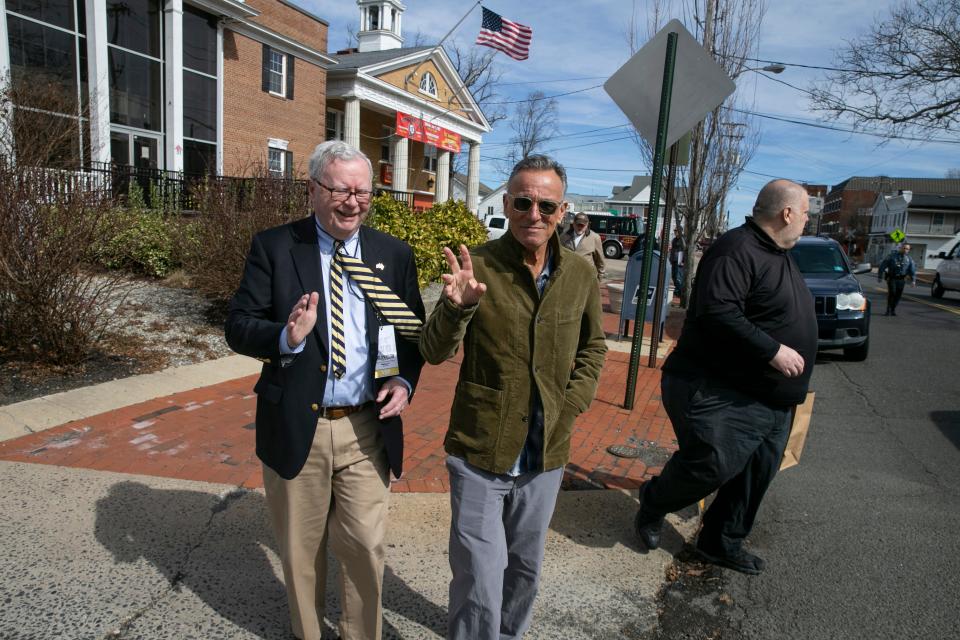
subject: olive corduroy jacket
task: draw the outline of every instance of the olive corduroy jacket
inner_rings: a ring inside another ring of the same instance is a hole
[[[424,327],[420,343],[421,353],[433,365],[453,356],[463,341],[464,354],[445,441],[445,451],[491,473],[505,473],[514,465],[526,440],[531,408],[531,393],[534,383],[538,386],[544,414],[544,471],[567,464],[574,418],[587,409],[594,397],[607,348],[601,322],[602,314],[599,287],[593,266],[561,245],[555,233],[549,240],[554,264],[542,297],[538,292],[532,273],[523,261],[523,247],[510,232],[471,251],[475,279],[487,285],[486,293],[475,306],[463,308],[442,297]]]

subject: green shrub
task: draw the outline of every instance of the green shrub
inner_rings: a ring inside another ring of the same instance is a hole
[[[441,203],[422,213],[414,213],[404,204],[385,194],[374,199],[371,205],[368,225],[405,241],[413,248],[421,287],[438,280],[448,270],[442,249],[446,246],[456,251],[460,243],[471,247],[481,244],[487,240],[485,227],[470,211],[462,201],[449,201]]]
[[[164,277],[180,264],[173,229],[179,218],[177,214],[169,214],[160,209],[148,209],[144,203],[142,191],[136,183],[131,184],[126,208],[115,208],[112,212],[112,227],[122,230],[115,235],[105,235],[95,250],[98,262],[111,269],[121,269],[160,278]]]

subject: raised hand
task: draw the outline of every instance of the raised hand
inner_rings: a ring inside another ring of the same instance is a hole
[[[471,257],[466,246],[461,244],[459,248],[460,252],[461,263],[458,263],[457,259],[453,252],[447,247],[442,248],[451,273],[442,275],[444,295],[454,303],[460,306],[470,306],[477,304],[486,291],[486,285],[476,281],[474,277]]]
[[[286,324],[288,346],[292,349],[296,348],[314,328],[317,318],[317,307],[320,296],[316,291],[302,296],[293,307]]]

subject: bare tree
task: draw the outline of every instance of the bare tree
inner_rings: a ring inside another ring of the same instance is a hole
[[[960,122],[960,0],[906,0],[893,8],[888,18],[876,20],[868,33],[847,43],[845,48],[835,53],[835,70],[812,88],[811,108],[826,113],[830,118],[848,120],[856,127],[880,127],[895,135],[913,126],[927,130],[955,130]]]
[[[945,173],[945,178],[950,179],[960,179],[960,168],[949,168]]]
[[[468,92],[480,107],[487,122],[492,125],[508,116],[503,106],[495,103],[496,89],[503,75],[503,71],[495,62],[496,51],[486,48],[482,50],[475,46],[464,49],[456,43],[451,42],[444,47],[464,85],[461,93]],[[457,172],[465,173],[466,154],[454,154],[450,166],[450,176],[451,184]],[[460,103],[464,102],[462,96],[458,96]]]
[[[690,163],[677,169],[680,195],[676,221],[682,226],[682,245],[685,256],[693,256],[696,246],[708,228],[714,233],[722,228],[725,213],[721,210],[727,194],[736,184],[739,176],[759,144],[759,132],[738,94],[734,94],[708,115],[691,131]],[[765,7],[763,0],[680,0],[676,10],[670,0],[652,0],[646,26],[646,38],[641,38],[636,18],[636,2],[627,35],[627,42],[633,53],[662,27],[668,15],[683,15],[689,29],[703,44],[729,76],[735,79],[747,70],[746,60],[755,54]],[[683,278],[682,301],[688,301],[693,279],[692,260],[688,259]],[[652,166],[653,149],[637,135],[637,143],[644,156]]]
[[[537,90],[529,93],[525,101],[516,103],[514,114],[510,124],[514,134],[510,141],[511,146],[501,164],[501,171],[507,175],[518,160],[542,151],[545,145],[550,139],[559,134],[558,117],[558,104],[555,98],[547,97],[543,91]]]
[[[70,91],[59,79],[42,77],[17,78],[0,87],[0,157],[14,159],[21,166],[74,169],[81,165],[81,149],[90,143],[83,138],[86,132],[81,115],[85,112],[79,107],[75,91]]]

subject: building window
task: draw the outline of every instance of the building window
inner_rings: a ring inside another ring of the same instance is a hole
[[[419,86],[420,91],[433,97],[437,97],[437,85],[434,77],[430,72],[426,72],[422,77]]]
[[[381,162],[390,163],[392,162],[392,144],[393,128],[385,125],[381,129],[381,147],[380,158]]]
[[[108,52],[108,58],[110,82],[110,100],[111,122],[123,125],[155,131],[162,131],[162,67],[161,62],[118,49],[110,48]]]
[[[216,166],[216,146],[217,145],[184,139],[184,173],[190,175],[204,175],[209,174],[214,175],[217,173]]]
[[[268,140],[268,147],[267,166],[269,173],[272,177],[283,178],[292,178],[294,168],[292,152],[288,150],[288,141],[272,138]]]
[[[268,168],[270,173],[276,176],[282,176],[284,173],[284,150],[272,147],[268,147]]]
[[[285,82],[286,58],[281,52],[271,49],[269,50],[268,82],[269,92],[281,96],[285,94]]]
[[[379,30],[379,8],[375,6],[369,8],[369,17],[368,30]]]
[[[437,168],[437,148],[432,145],[426,144],[424,146],[424,156],[423,169],[432,172],[436,172]]]
[[[262,66],[261,89],[265,92],[292,100],[294,96],[294,82],[295,58],[291,55],[282,52],[264,44],[262,48]]]
[[[333,109],[326,109],[326,140],[344,140],[343,123],[344,112]]]
[[[184,3],[183,8],[183,67],[215,77],[217,73],[217,22],[216,18]]]
[[[107,28],[110,44],[132,51],[157,58],[162,55],[161,50],[161,10],[159,0],[107,0]]]

